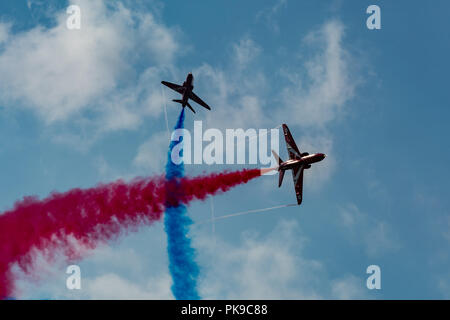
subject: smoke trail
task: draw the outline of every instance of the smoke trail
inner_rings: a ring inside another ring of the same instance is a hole
[[[285,205],[280,205],[266,208],[249,210],[235,213],[221,216],[215,217],[215,218],[208,221],[204,221],[207,222],[212,221],[225,219],[238,216],[245,215],[253,213],[260,213],[268,211],[282,208],[289,207],[297,206],[297,204],[283,204]]]
[[[206,175],[202,175],[186,179],[179,179],[177,182],[180,187],[179,189],[172,187],[173,190],[169,196],[168,201],[178,201],[184,203],[188,203],[194,200],[205,200],[208,195],[214,195],[218,193],[226,192],[233,187],[239,184],[245,183],[257,177],[261,176],[261,169],[244,169],[240,171],[230,172],[226,171],[219,173],[213,173]],[[169,181],[168,184],[173,185],[174,181]]]
[[[199,272],[199,268],[195,261],[195,251],[191,245],[191,241],[188,236],[189,228],[193,221],[188,217],[186,207],[184,204],[178,202],[181,198],[182,194],[177,192],[177,197],[171,200],[167,199],[164,219],[165,229],[167,234],[168,244],[169,268],[173,282],[171,290],[176,299],[188,300],[199,299],[199,295],[197,291],[197,280]],[[168,158],[166,166],[166,179],[173,182],[171,187],[180,188],[178,179],[184,177],[184,163],[177,165],[172,161],[172,150],[178,142],[171,140],[168,153]],[[184,126],[184,119],[185,113],[183,108],[174,129],[182,129]],[[180,155],[181,157],[183,152],[181,148]]]
[[[52,261],[52,253],[59,249],[63,252],[69,261],[81,259],[88,249],[92,249],[127,232],[136,231],[141,226],[148,225],[160,219],[165,209],[165,204],[182,204],[187,205],[194,200],[204,200],[207,196],[223,192],[260,175],[259,169],[200,176],[192,178],[183,178],[166,181],[163,177],[139,178],[127,183],[118,181],[87,189],[74,189],[64,193],[53,193],[42,201],[35,197],[27,197],[16,203],[13,208],[0,214],[0,300],[14,295],[14,275],[10,269],[15,263],[28,274],[33,271],[33,260],[32,251],[37,250],[46,254],[45,259]]]
[[[161,177],[150,179],[137,179],[127,184],[121,181],[84,190],[74,189],[64,193],[52,193],[47,199],[39,200],[35,197],[26,197],[21,201],[16,203],[12,209],[0,215],[0,299],[11,297],[14,290],[14,280],[10,269],[15,262],[27,273],[32,272],[32,263],[33,257],[29,254],[33,250],[38,250],[46,253],[48,261],[52,259],[51,255],[54,249],[61,248],[69,260],[73,260],[81,258],[79,248],[93,249],[100,243],[110,240],[129,230],[134,230],[141,225],[147,225],[160,218],[164,210],[165,192],[165,180]]]

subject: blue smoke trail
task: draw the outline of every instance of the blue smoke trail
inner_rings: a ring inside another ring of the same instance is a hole
[[[199,272],[199,268],[194,259],[195,251],[191,246],[191,241],[188,235],[189,227],[193,221],[188,217],[185,205],[179,204],[175,206],[167,204],[164,219],[165,230],[167,234],[168,244],[169,268],[173,282],[171,290],[177,300],[198,300],[200,297],[197,291],[197,280]],[[168,180],[176,178],[180,178],[184,176],[184,163],[177,165],[172,162],[171,158],[172,150],[179,142],[175,141],[171,141],[168,153],[168,158],[166,166],[166,179]],[[183,107],[176,125],[174,129],[184,129],[185,110]],[[181,149],[180,155],[183,154]]]

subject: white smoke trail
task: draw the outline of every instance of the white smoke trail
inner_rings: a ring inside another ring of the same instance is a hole
[[[168,118],[167,112],[166,99],[164,88],[161,84],[161,89],[163,97],[164,105],[164,109],[165,117],[166,127],[168,135],[169,141],[171,140],[171,136],[169,127]]]
[[[233,217],[245,215],[253,213],[259,213],[277,209],[282,208],[288,207],[297,206],[297,204],[283,204],[285,205],[280,205],[272,207],[251,210],[239,212],[231,214],[215,217],[211,219],[203,221],[196,223],[197,224],[201,224],[210,222],[214,223],[214,221],[221,220]]]

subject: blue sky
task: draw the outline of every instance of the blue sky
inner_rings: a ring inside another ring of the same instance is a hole
[[[327,159],[306,172],[303,205],[217,221],[213,234],[211,224],[196,224],[191,231],[201,269],[200,294],[206,298],[301,298],[438,299],[450,297],[450,220],[448,190],[450,150],[447,142],[450,93],[447,84],[450,28],[447,17],[450,6],[447,1],[433,1],[432,5],[417,1],[258,1],[194,2],[124,1],[106,7],[102,1],[73,1],[82,11],[82,30],[70,31],[65,28],[67,1],[11,1],[0,4],[0,154],[1,160],[0,209],[5,210],[24,195],[34,194],[44,197],[52,191],[91,186],[96,183],[162,173],[168,142],[163,108],[166,103],[170,127],[175,123],[180,108],[169,101],[174,95],[160,86],[160,79],[181,83],[187,72],[194,72],[196,92],[214,108],[209,113],[197,107],[197,115],[187,114],[186,127],[192,129],[193,119],[204,121],[205,128],[273,128],[287,122],[301,150],[327,153]],[[36,255],[37,284],[24,274],[20,275],[18,298],[171,298],[165,238],[161,222],[98,249],[79,264],[82,271],[82,291],[68,291],[65,287],[65,260],[50,264]],[[189,206],[189,214],[197,223],[210,217],[212,203],[215,216],[295,202],[290,173],[281,189],[276,189],[277,176],[266,176],[224,194]],[[366,289],[366,268],[373,263],[382,267],[382,290]],[[381,6],[382,30],[367,30],[365,10],[371,3]],[[186,166],[187,174],[224,170],[222,165]],[[281,156],[285,158],[284,141],[280,141]]]

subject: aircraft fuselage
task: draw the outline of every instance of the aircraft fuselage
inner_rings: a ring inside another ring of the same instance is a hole
[[[192,73],[189,73],[186,78],[185,82],[183,84],[184,90],[182,98],[182,106],[184,107],[186,106],[189,99],[190,95],[193,90],[194,87],[193,84],[194,79]]]
[[[211,110],[210,106],[204,102],[201,98],[196,95],[193,91],[194,85],[193,87],[194,78],[192,74],[193,73],[189,73],[186,78],[182,85],[178,85],[178,84],[165,81],[161,81],[162,84],[182,95],[181,99],[173,99],[172,101],[176,102],[181,104],[183,108],[189,107],[194,114],[195,111],[190,104],[188,100],[191,100],[202,106],[204,109]]]
[[[314,153],[316,154],[312,154],[303,156],[299,159],[290,159],[286,161],[281,164],[280,165],[278,169],[281,170],[287,170],[302,166],[300,165],[304,165],[307,166],[313,163],[319,162],[323,160],[326,156],[322,153]]]
[[[301,153],[294,140],[287,125],[286,124],[282,124],[287,150],[290,158],[286,161],[283,161],[273,149],[271,154],[273,154],[278,163],[278,171],[279,173],[278,186],[281,187],[286,170],[292,170],[292,173],[298,206],[302,203],[303,197],[303,174],[305,169],[309,169],[313,163],[322,161],[327,155],[320,153],[309,154],[308,152]]]

